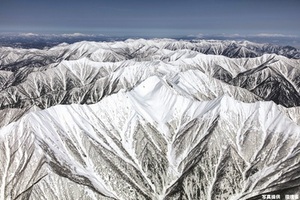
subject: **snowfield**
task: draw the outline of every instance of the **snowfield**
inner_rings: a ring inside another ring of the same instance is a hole
[[[40,200],[59,199],[66,200],[81,199],[86,200],[139,199],[160,200],[187,199],[214,200],[261,199],[263,194],[298,194],[300,190],[300,77],[299,51],[282,47],[248,42],[222,41],[180,41],[167,39],[145,40],[141,39],[115,42],[81,42],[73,44],[62,44],[50,49],[26,49],[0,48],[0,200],[21,199]]]

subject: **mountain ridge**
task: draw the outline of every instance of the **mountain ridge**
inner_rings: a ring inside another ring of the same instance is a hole
[[[300,146],[299,68],[300,60],[273,54],[265,54],[259,57],[249,58],[231,58],[221,55],[205,55],[194,50],[200,43],[188,41],[179,41],[167,40],[132,40],[112,42],[83,42],[71,45],[65,44],[45,50],[17,50],[1,48],[4,53],[0,63],[0,169],[0,199],[64,199],[69,200],[80,198],[88,200],[145,199],[153,200],[202,199],[214,200],[218,199],[235,200],[261,199],[263,194],[293,194],[299,192]],[[232,46],[239,49],[240,55],[245,56],[247,51],[233,42]],[[201,41],[205,44],[209,44],[213,41]],[[254,45],[245,41],[244,45]],[[236,50],[227,55],[233,55]]]
[[[300,126],[285,117],[273,102],[258,102],[249,104],[245,103],[237,102],[227,95],[208,102],[199,102],[197,107],[202,111],[193,117],[195,110],[188,102],[182,104],[188,107],[177,107],[183,110],[178,113],[183,113],[178,116],[171,114],[169,120],[165,121],[156,117],[150,113],[155,113],[157,109],[152,111],[142,112],[135,109],[137,102],[132,100],[128,95],[137,97],[138,88],[128,92],[120,92],[104,98],[99,103],[88,106],[86,105],[60,105],[41,111],[31,113],[16,124],[9,125],[10,128],[1,128],[1,133],[7,136],[14,133],[14,127],[20,132],[26,133],[28,130],[35,135],[38,146],[42,149],[47,158],[46,162],[54,172],[67,177],[76,183],[82,183],[88,187],[92,188],[107,196],[118,199],[128,199],[129,197],[122,197],[119,195],[129,195],[125,192],[115,196],[111,194],[118,191],[113,188],[113,193],[107,192],[95,183],[91,184],[93,179],[93,174],[97,175],[99,182],[99,173],[105,175],[99,171],[89,171],[89,168],[97,165],[90,163],[90,167],[86,164],[93,161],[88,156],[87,146],[82,144],[87,133],[89,140],[93,141],[102,146],[98,151],[101,149],[104,155],[115,154],[126,163],[142,162],[143,158],[138,156],[139,149],[135,144],[134,136],[137,130],[134,126],[147,128],[149,132],[152,129],[153,136],[147,136],[152,148],[159,148],[161,152],[159,157],[164,155],[167,156],[163,162],[170,162],[170,166],[177,167],[172,169],[174,174],[187,174],[182,177],[187,177],[193,167],[188,167],[190,162],[194,159],[196,159],[191,166],[197,166],[197,161],[200,149],[207,149],[210,153],[209,147],[206,146],[210,140],[211,147],[218,144],[215,148],[227,155],[225,150],[229,147],[234,149],[248,165],[249,170],[245,169],[244,174],[255,166],[259,169],[258,175],[253,174],[244,177],[245,184],[245,189],[241,191],[239,199],[243,199],[245,195],[249,197],[261,190],[260,188],[266,184],[270,185],[274,181],[278,180],[278,177],[271,178],[271,182],[263,180],[263,177],[272,177],[274,172],[268,174],[267,171],[278,165],[282,165],[286,162],[283,158],[293,157],[297,160],[300,146],[299,141]],[[258,150],[256,150],[250,145],[251,151],[247,146],[253,142],[247,132],[243,133],[242,128],[238,136],[239,140],[232,139],[228,131],[239,130],[234,128],[246,124],[245,130],[247,130],[252,123],[259,123],[261,124],[260,136],[257,132],[255,137],[269,137],[272,142],[280,143],[282,145],[274,146],[265,139],[260,142],[258,138],[256,140]],[[162,83],[158,86],[145,85],[153,87],[148,92],[153,92],[157,95],[162,96],[169,99],[177,96],[172,90],[159,79],[150,77],[150,82]],[[142,193],[145,198],[148,194],[151,199],[160,199],[163,191],[159,190],[162,186],[157,185],[160,181],[153,177],[152,180],[156,180],[151,187],[155,187],[154,193],[150,192]],[[147,181],[151,173],[163,173],[166,169],[160,172],[153,169],[143,167],[141,170]],[[277,172],[280,173],[292,173],[289,177],[293,179],[297,179],[295,166],[300,164],[295,161],[294,167],[286,168],[287,172]],[[232,145],[220,144],[213,137],[224,137],[225,141],[235,141]],[[181,133],[170,141],[170,136],[166,135],[165,130],[171,130],[174,135]],[[257,186],[250,180],[258,178],[261,182],[262,186]],[[214,195],[225,194],[221,188],[222,193],[218,193],[214,189],[211,198],[215,199]],[[274,158],[270,156],[267,149],[277,152]],[[165,187],[171,175],[165,175],[161,177],[166,180]],[[189,145],[185,146],[186,150],[182,149],[182,145],[189,141],[193,143]],[[160,129],[157,122],[165,124],[170,124]],[[127,119],[131,119],[130,128],[126,128]],[[285,181],[289,179],[283,176],[281,185],[284,187]],[[153,108],[152,106],[143,101],[142,105],[146,107]],[[150,99],[157,103],[155,95],[150,95]],[[278,139],[280,138],[293,145],[289,146]],[[129,118],[131,108],[136,114]],[[275,183],[274,189],[269,191],[277,192],[278,188]],[[164,104],[170,101],[166,100],[167,101],[160,106],[171,112],[173,111],[165,108]],[[237,121],[232,120],[232,116],[239,116]],[[221,130],[226,131],[226,135],[220,136]],[[167,90],[172,93],[160,92],[160,89]],[[66,170],[58,172],[54,169],[62,169],[66,167]],[[270,164],[259,157],[265,157]],[[114,108],[110,106],[111,104],[119,105]],[[173,125],[173,120],[180,120]],[[138,164],[131,164],[139,169]],[[284,148],[289,148],[291,151],[285,151]],[[26,124],[27,128],[18,124]],[[176,103],[181,104],[179,100],[175,100]],[[165,194],[170,194],[175,193],[170,191]],[[125,182],[132,183],[125,178]],[[151,196],[150,194],[157,194],[158,196]],[[177,126],[182,126],[182,128],[174,128]],[[117,168],[112,168],[115,173]],[[143,83],[137,87],[143,87]],[[171,179],[170,185],[175,179]],[[202,192],[208,192],[209,188]],[[133,154],[135,159],[130,158]],[[189,101],[195,102],[195,100],[191,99]],[[126,131],[121,135],[122,130]],[[109,125],[109,121],[114,123]],[[137,149],[133,150],[133,145]],[[149,155],[145,152],[141,154]],[[257,162],[262,164],[257,166]],[[233,115],[232,111],[237,112]],[[224,158],[220,155],[219,159]],[[213,140],[218,143],[212,143]],[[151,172],[152,169],[157,172]],[[214,185],[217,188],[221,186]],[[143,94],[147,96],[147,93],[142,93]],[[7,134],[4,133],[9,129]],[[189,109],[188,113],[185,109]],[[163,167],[161,164],[157,166]],[[196,131],[199,128],[200,132]],[[281,134],[284,130],[284,135]],[[266,154],[261,153],[266,151]],[[84,179],[80,178],[83,175]],[[172,146],[167,148],[170,144]],[[191,110],[192,113],[188,114]],[[255,115],[259,116],[258,119]],[[157,98],[164,99],[162,97]],[[120,102],[116,104],[114,102]],[[93,148],[99,148],[95,146]],[[278,168],[284,170],[284,168]]]

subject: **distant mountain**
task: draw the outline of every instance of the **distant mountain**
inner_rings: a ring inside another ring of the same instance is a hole
[[[0,64],[1,73],[0,78],[0,108],[6,113],[8,108],[15,108],[10,118],[15,119],[19,118],[18,112],[25,113],[32,107],[43,109],[58,104],[69,104],[74,103],[87,104],[96,103],[105,96],[115,93],[122,89],[129,90],[151,75],[166,76],[172,68],[173,78],[182,72],[193,70],[199,71],[210,77],[220,80],[228,84],[244,88],[264,100],[270,100],[287,107],[300,106],[299,88],[300,84],[299,73],[299,60],[287,58],[273,54],[266,54],[260,57],[233,59],[222,56],[203,55],[197,52],[209,48],[211,53],[217,53],[228,52],[225,47],[229,42],[206,41],[192,42],[168,40],[128,40],[124,42],[105,42],[101,43],[91,42],[81,42],[70,45],[64,44],[46,50],[16,49],[5,47],[0,48],[1,59]],[[250,49],[258,49],[259,44],[253,44]],[[249,47],[251,43],[243,42],[242,44]],[[163,70],[152,71],[157,68]]]
[[[261,199],[262,195],[277,194],[283,198],[285,194],[300,194],[300,147],[299,70],[300,63],[298,50],[285,51],[283,47],[246,42],[224,41],[180,41],[168,39],[144,40],[131,40],[112,42],[82,42],[71,44],[64,43],[48,49],[24,49],[8,47],[0,47],[0,199],[48,199],[80,199],[87,200],[106,199],[152,199],[198,199],[202,200]]]
[[[39,49],[50,48],[54,46],[58,45],[61,43],[73,43],[83,41],[105,41],[120,40],[125,38],[121,38],[111,37],[99,34],[84,34],[80,33],[64,34],[46,34],[24,33],[0,33],[0,46],[19,48],[24,48],[26,49],[35,48]]]

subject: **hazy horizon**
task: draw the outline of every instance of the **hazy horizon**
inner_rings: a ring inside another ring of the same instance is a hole
[[[233,0],[226,1],[216,0],[162,1],[155,0],[146,2],[134,0],[126,1],[122,0],[100,1],[92,0],[83,2],[66,0],[41,1],[33,0],[25,2],[14,0],[2,0],[0,10],[0,33],[7,33],[67,34],[75,33],[90,34],[100,34],[114,36],[166,37],[170,37],[206,35],[258,35],[263,34],[271,36],[300,37],[300,28],[299,23],[300,13],[298,9],[300,8],[300,1],[296,0],[289,0],[285,1],[277,0],[241,0],[237,1]]]
[[[192,40],[196,39],[215,40],[224,40],[247,41],[259,43],[266,43],[278,45],[283,46],[292,46],[300,49],[300,37],[295,36],[291,35],[271,34],[266,34],[264,33],[252,35],[226,34],[213,34],[207,35],[203,34],[191,35],[185,35],[169,37],[150,37],[134,35],[130,36],[119,36],[99,34],[68,33],[56,34],[42,34],[27,32],[28,33],[16,32],[5,33],[0,33],[0,46],[6,46],[30,48],[42,48],[47,46],[50,47],[62,43],[72,43],[82,41],[110,41],[132,39],[137,39],[141,38],[146,39],[159,39],[166,38],[175,39]]]

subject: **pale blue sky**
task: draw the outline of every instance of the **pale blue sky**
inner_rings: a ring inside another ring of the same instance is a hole
[[[265,33],[272,34],[295,35],[300,36],[300,0],[187,0],[183,1],[171,0],[89,0],[82,1],[70,0],[0,0],[0,32],[22,32],[45,33],[71,33],[75,32],[86,33],[95,33],[116,36],[152,36],[156,37],[177,36],[203,34],[236,34],[247,35]]]

